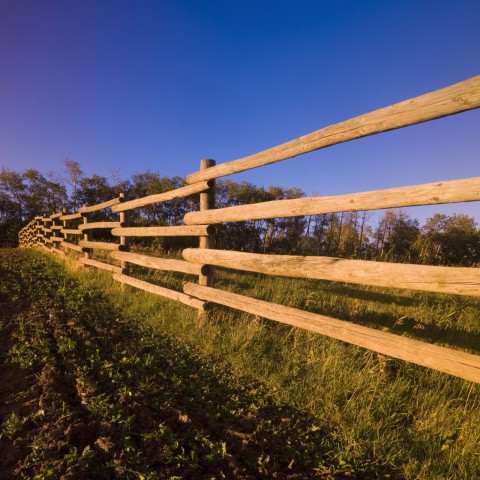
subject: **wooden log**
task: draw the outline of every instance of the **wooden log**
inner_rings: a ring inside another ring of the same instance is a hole
[[[61,219],[59,220],[67,221],[82,218],[82,217],[81,213],[77,212],[78,213],[69,214],[65,214],[59,217]]]
[[[91,241],[81,240],[79,244],[84,252],[92,249],[107,250],[119,250],[120,246],[119,244],[104,242]]]
[[[135,236],[140,237],[163,236],[205,236],[215,228],[205,225],[197,225],[195,226],[176,226],[154,227],[133,227],[115,228],[111,231],[112,235],[117,236],[133,237]]]
[[[84,206],[79,209],[79,213],[82,214],[90,213],[98,211],[109,207],[114,206],[122,202],[123,198],[119,196],[119,197],[115,198],[111,200],[100,203],[95,205],[89,206],[84,205]]]
[[[53,230],[60,230],[60,232],[63,228],[63,226],[61,225],[52,225],[51,228]]]
[[[172,271],[196,275],[198,275],[202,273],[204,266],[180,260],[172,259],[167,259],[132,253],[126,252],[112,252],[111,255],[114,259],[142,266],[159,270]]]
[[[79,225],[78,229],[83,232],[84,230],[99,229],[105,229],[122,227],[123,226],[122,222],[91,222],[93,223],[88,223],[81,225]]]
[[[87,243],[87,244],[93,241],[93,236],[91,230],[85,230],[83,233],[83,240],[84,244]],[[86,245],[81,245],[81,241],[79,245],[86,248],[82,248],[84,258],[89,259],[91,259],[93,254],[93,250],[90,248],[84,246]],[[92,214],[88,212],[84,212],[86,213],[82,213],[82,217],[83,225],[84,226],[91,222],[91,216]],[[84,208],[86,208],[86,206],[84,203]]]
[[[316,131],[288,142],[247,157],[221,164],[205,171],[196,172],[186,176],[186,183],[190,184],[209,179],[217,178],[273,163],[309,152],[355,139],[428,121],[480,107],[480,75],[451,86],[368,113]]]
[[[128,210],[119,212],[119,217],[123,227],[130,227],[130,211]],[[120,236],[119,238],[122,252],[129,252],[130,248],[130,237]],[[131,271],[131,265],[125,261],[121,261],[120,263],[122,270],[122,274],[129,275]],[[122,197],[124,198],[124,193],[121,193]]]
[[[115,273],[121,274],[123,269],[117,266],[98,261],[92,259],[84,258],[79,258],[76,262],[85,266],[90,266]]]
[[[63,214],[63,212],[60,212],[52,214],[50,216],[51,219],[55,219],[60,218]]]
[[[52,229],[51,228],[43,227],[42,226],[41,230],[46,233],[51,233],[52,231]]]
[[[209,187],[209,182],[205,181],[190,185],[166,192],[156,194],[125,202],[119,205],[112,207],[112,212],[120,212],[137,208],[154,203],[157,203],[184,197],[207,190]]]
[[[82,235],[83,232],[81,230],[77,229],[68,229],[62,228],[61,231],[62,234],[78,235]]]
[[[185,215],[184,221],[187,225],[210,224],[281,217],[288,217],[352,211],[371,210],[413,206],[475,201],[480,200],[480,177],[440,182],[342,195],[281,200],[229,207],[203,212],[190,212]]]
[[[456,267],[444,267],[356,260],[327,257],[279,255],[269,255],[220,250],[190,249],[183,250],[182,254],[186,261],[201,264],[207,264],[240,270],[288,277],[317,279],[377,286],[463,295],[480,296],[480,269],[476,268]]]
[[[83,250],[81,246],[73,244],[64,240],[61,244],[61,247],[68,248],[66,249],[74,250],[79,252],[83,252]]]
[[[252,298],[186,282],[184,286],[184,292],[190,295],[282,323],[324,335],[389,356],[430,368],[468,380],[480,383],[480,356],[430,344],[408,338],[325,316]]]
[[[174,300],[198,309],[204,309],[206,302],[203,301],[183,293],[143,281],[121,274],[114,274],[113,276],[114,280],[131,286],[141,290],[173,300]]]
[[[213,183],[209,189],[205,192],[200,194],[199,210],[202,212],[215,209],[215,183]],[[213,266],[207,266],[208,271],[206,275],[200,273],[198,280],[199,284],[212,287],[214,286],[214,270]],[[207,236],[200,237],[199,242],[199,248],[204,249],[208,249],[215,248],[215,237],[213,232]],[[202,171],[214,167],[216,163],[215,160],[209,159],[205,159],[200,161],[200,170]],[[204,312],[199,312],[201,316]],[[212,179],[211,182],[216,182]]]
[[[51,240],[54,242],[62,242],[64,240],[63,237],[52,236],[54,237],[50,237],[50,241]]]

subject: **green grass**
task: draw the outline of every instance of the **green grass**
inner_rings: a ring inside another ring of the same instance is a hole
[[[0,333],[2,362],[0,369],[0,478],[43,479],[51,478],[78,479],[150,479],[331,478],[347,478],[340,472],[350,470],[337,459],[333,432],[320,425],[308,411],[278,401],[255,378],[232,376],[224,366],[201,357],[194,348],[140,321],[141,313],[130,316],[111,302],[102,291],[107,277],[84,271],[76,278],[53,259],[40,252],[4,250],[0,252]],[[377,474],[371,470],[363,472],[370,477]],[[339,473],[326,474],[333,469]]]
[[[334,468],[354,471],[359,478],[451,479],[471,479],[480,477],[480,386],[442,373],[379,355],[341,342],[220,307],[214,309],[208,321],[199,322],[195,311],[172,302],[114,283],[108,274],[82,269],[76,272],[84,288],[106,292],[109,301],[127,317],[149,326],[158,335],[167,335],[194,351],[221,371],[231,371],[237,382],[246,376],[263,387],[271,399],[308,412],[314,419],[312,423],[328,433],[330,451],[323,456]],[[476,299],[315,281],[267,277],[219,270],[216,284],[220,288],[320,313],[431,342],[480,354],[480,301]],[[153,282],[177,288],[186,277],[135,268],[135,274]],[[267,430],[272,438],[278,425],[273,422]],[[12,426],[18,424],[17,419],[11,419]]]
[[[405,362],[393,359],[331,339],[223,308],[215,308],[208,322],[199,323],[191,310],[131,289],[128,296],[119,296],[115,287],[110,290],[113,300],[131,314],[138,315],[161,331],[165,331],[194,346],[205,356],[230,366],[237,375],[252,375],[267,386],[277,399],[306,408],[317,418],[319,423],[334,433],[337,451],[335,457],[356,471],[376,471],[381,479],[386,471],[395,470],[400,477],[411,479],[461,479],[480,478],[480,385]],[[480,301],[476,298],[360,286],[328,282],[268,277],[261,275],[234,272],[218,269],[216,287],[370,326],[425,341],[480,354]],[[186,277],[138,269],[135,273],[155,282],[177,288]]]

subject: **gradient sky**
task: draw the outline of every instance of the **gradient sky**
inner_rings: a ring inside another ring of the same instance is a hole
[[[32,167],[44,172],[63,173],[63,159],[77,160],[88,175],[95,173],[109,177],[113,171],[126,179],[131,173],[152,170],[170,176],[182,176],[198,170],[201,158],[214,158],[220,163],[249,155],[343,120],[480,75],[480,0],[251,1],[201,0],[0,0],[0,165],[19,171]],[[230,177],[237,181],[246,180],[258,185],[297,186],[310,195],[328,195],[480,176],[480,109],[431,122],[343,144]],[[480,220],[480,201],[468,204],[450,206],[443,211],[471,214]],[[420,219],[440,208],[436,206],[410,211]]]

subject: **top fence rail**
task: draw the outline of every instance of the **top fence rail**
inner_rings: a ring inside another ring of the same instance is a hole
[[[480,107],[480,75],[448,87],[383,108],[339,123],[316,131],[288,142],[252,155],[187,175],[186,184],[192,184],[204,180],[214,179],[266,165],[348,141],[420,123],[474,109]]]

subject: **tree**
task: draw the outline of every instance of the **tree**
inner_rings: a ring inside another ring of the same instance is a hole
[[[450,216],[437,213],[432,217],[428,218],[422,230],[423,236],[421,244],[422,255],[422,259],[425,263],[434,264],[474,266],[480,262],[480,232],[477,227],[477,224],[474,218],[463,214],[454,214]]]
[[[78,189],[80,182],[83,177],[84,173],[80,166],[79,162],[68,159],[64,159],[64,165],[68,176],[67,183],[72,187],[71,202],[71,207],[74,211],[81,207],[81,204],[77,204],[78,200]]]

